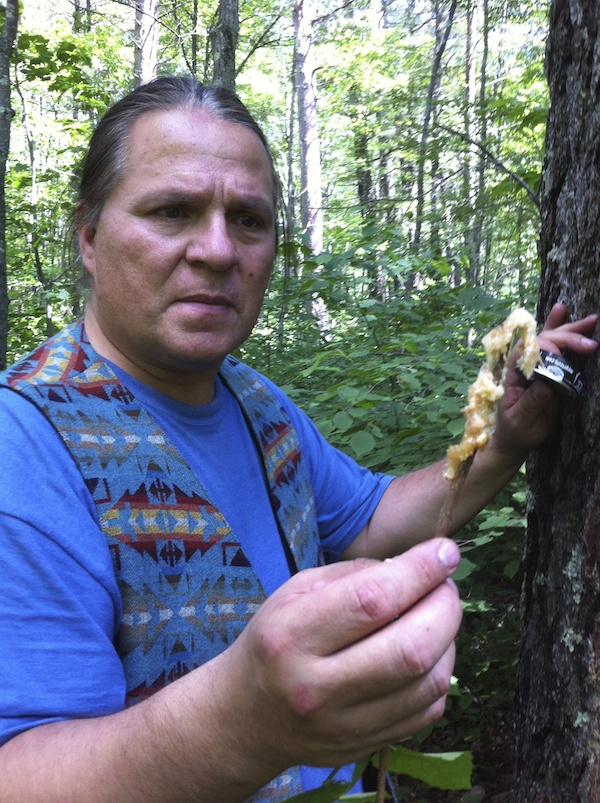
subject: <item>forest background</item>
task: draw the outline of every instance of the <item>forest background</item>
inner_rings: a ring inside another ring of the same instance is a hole
[[[240,355],[285,388],[334,444],[375,470],[394,473],[412,470],[440,457],[463,430],[461,407],[481,361],[481,336],[518,305],[534,311],[538,290],[539,187],[549,92],[543,75],[548,3],[527,0],[241,0],[232,40],[235,88],[268,134],[282,185],[281,250],[260,322]],[[15,112],[5,181],[7,282],[0,292],[8,295],[6,360],[9,364],[83,311],[85,293],[68,238],[77,167],[95,122],[108,106],[150,73],[194,73],[203,81],[219,77],[220,39],[233,1],[183,0],[150,3],[146,0],[24,0],[11,69],[11,105]],[[522,473],[458,538],[464,555],[457,579],[467,614],[459,640],[456,678],[445,720],[411,745],[427,751],[473,751],[473,789],[464,800],[484,800],[510,789],[514,744],[512,709],[520,627],[518,607],[525,524],[525,481]],[[457,799],[399,778],[400,799]]]

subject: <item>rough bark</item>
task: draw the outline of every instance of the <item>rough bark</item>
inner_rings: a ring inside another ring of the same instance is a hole
[[[528,465],[529,512],[523,597],[524,630],[518,676],[517,701],[518,755],[514,780],[513,803],[600,801],[600,585],[598,540],[600,536],[600,390],[599,361],[593,358],[584,367],[587,389],[579,401],[565,403],[556,437],[533,456]],[[551,96],[542,187],[540,196],[542,220],[540,247],[542,262],[539,317],[542,321],[555,300],[566,301],[571,315],[580,317],[600,308],[600,240],[597,229],[600,218],[600,5],[594,0],[553,0],[547,54],[547,73]]]
[[[14,112],[11,105],[10,61],[16,37],[18,24],[18,0],[7,0],[4,10],[3,30],[0,36],[0,371],[6,366],[6,361],[8,334],[8,309],[9,305],[7,279],[6,233],[5,180],[6,166],[10,143],[10,127]]]
[[[236,81],[236,53],[239,29],[239,9],[238,0],[220,0],[219,5],[218,21],[215,27],[211,29],[210,35],[213,63],[213,83],[235,91]]]

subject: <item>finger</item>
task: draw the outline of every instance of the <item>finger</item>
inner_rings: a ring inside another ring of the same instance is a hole
[[[346,763],[387,745],[397,742],[422,730],[436,721],[443,715],[455,661],[455,647],[453,642],[434,668],[424,677],[401,689],[379,696],[375,699],[367,699],[339,714],[335,721],[336,744],[343,747],[343,754],[329,756],[329,763]]]
[[[598,314],[593,313],[583,318],[574,320],[566,323],[564,321],[566,309],[563,305],[556,304],[553,308],[544,325],[542,331],[547,332],[560,328],[568,330],[584,332],[593,330],[598,322]],[[563,309],[558,310],[559,306]]]
[[[591,335],[598,323],[598,315],[594,313],[582,318],[565,323],[566,309],[565,304],[555,304],[552,309],[538,338],[542,347],[546,347],[542,341],[547,341],[562,350],[568,349],[581,353],[590,353],[597,348],[596,341],[583,335]]]
[[[371,712],[374,722],[380,722],[377,734],[380,747],[397,742],[422,730],[436,721],[443,715],[450,686],[455,662],[455,644],[452,643],[431,672],[408,688],[399,693],[391,694],[373,704]]]
[[[292,576],[277,593],[278,596],[286,596],[318,592],[319,590],[329,587],[332,582],[357,573],[370,566],[378,565],[382,562],[373,558],[362,557],[351,560],[343,560],[324,566],[306,569]]]
[[[544,329],[552,329],[556,328],[564,323],[567,312],[566,304],[557,301],[552,307],[544,324]]]
[[[541,381],[533,381],[521,399],[525,420],[529,419],[532,427],[539,418],[541,414],[545,414],[550,420],[558,412],[560,401],[560,397],[556,391],[549,382]]]
[[[366,564],[361,561],[359,570],[347,572],[318,588],[313,587],[310,606],[303,604],[301,617],[296,611],[290,611],[292,617],[288,624],[304,650],[314,655],[331,655],[374,632],[411,607],[447,579],[458,565],[460,554],[455,544],[447,539],[434,539],[418,545],[392,560]]]
[[[570,351],[585,356],[594,353],[598,347],[598,342],[586,336],[577,330],[562,327],[559,329],[548,331],[542,331],[538,337],[538,341],[540,348],[554,353],[559,352]]]
[[[328,681],[337,684],[338,697],[348,704],[370,698],[374,699],[408,686],[428,675],[450,648],[458,632],[462,618],[462,609],[455,584],[443,583],[396,620],[367,637],[333,656],[329,657],[323,665],[325,686]],[[340,688],[340,679],[346,683],[345,688]]]
[[[562,324],[562,311],[556,308],[561,308],[565,306],[556,304],[550,314],[543,329],[539,333],[537,338],[540,348],[550,351],[562,351],[569,350],[586,355],[592,353],[598,349],[598,342],[594,339],[585,335],[592,335],[598,321],[598,314],[589,315],[582,319]],[[512,367],[521,356],[521,348],[518,346],[511,351],[510,362]]]

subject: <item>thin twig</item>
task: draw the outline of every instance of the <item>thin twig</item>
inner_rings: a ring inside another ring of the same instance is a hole
[[[454,477],[450,482],[450,487],[448,495],[441,509],[436,532],[436,537],[448,537],[452,520],[459,495],[462,489],[473,461],[476,452],[474,452],[468,458],[460,463],[457,468]]]
[[[468,458],[460,463],[456,470],[455,475],[451,481],[448,495],[441,509],[436,532],[436,537],[447,537],[450,531],[450,527],[457,501],[475,456],[475,451]],[[377,776],[377,788],[376,803],[384,803],[385,799],[387,766],[387,747],[379,751],[379,764]]]
[[[387,766],[387,748],[382,748],[379,753],[379,764],[377,776],[377,788],[376,803],[384,803],[385,799]]]
[[[538,195],[533,189],[525,180],[503,163],[495,156],[491,152],[485,145],[472,139],[464,133],[448,126],[438,125],[437,127],[461,139],[481,151],[486,158],[490,161],[501,171],[505,173],[525,190],[537,209],[539,210],[540,206],[540,200]]]
[[[463,486],[474,458],[474,453],[465,460],[460,463],[450,484],[450,488],[448,496],[444,504],[441,509],[436,532],[436,536],[443,537],[447,537],[458,497]],[[384,803],[385,799],[387,766],[387,748],[383,748],[379,753],[379,763],[377,777],[377,788],[376,803]]]

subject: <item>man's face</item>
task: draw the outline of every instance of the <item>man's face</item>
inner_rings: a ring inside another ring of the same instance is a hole
[[[213,376],[225,356],[248,337],[257,319],[275,255],[275,216],[271,169],[263,146],[256,134],[242,125],[222,120],[201,109],[175,109],[144,113],[132,126],[124,175],[104,205],[97,226],[79,229],[82,260],[92,279],[92,292],[88,312],[108,357],[143,379],[156,375],[163,382],[184,374]]]

